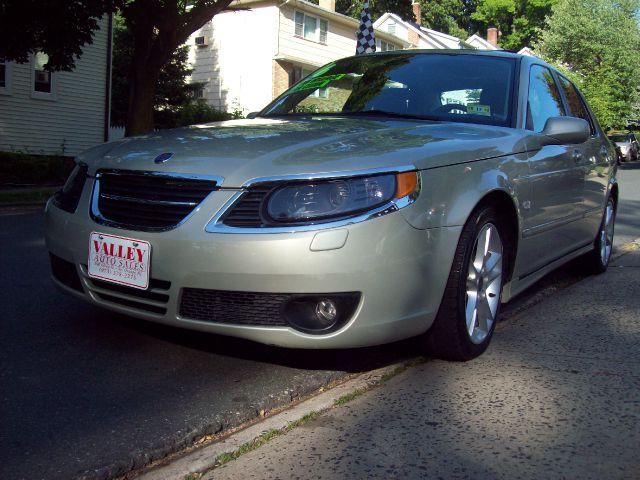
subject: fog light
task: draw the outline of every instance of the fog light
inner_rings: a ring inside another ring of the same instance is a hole
[[[298,330],[308,333],[322,334],[334,331],[344,325],[353,315],[360,300],[360,293],[356,292],[330,294],[331,296],[300,295],[291,300],[285,307],[283,314],[289,325]]]
[[[337,308],[335,304],[332,300],[328,299],[323,299],[317,303],[315,310],[316,315],[320,321],[326,322],[327,326],[332,324],[335,319],[337,315]]]

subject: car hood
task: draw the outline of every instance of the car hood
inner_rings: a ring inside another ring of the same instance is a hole
[[[525,151],[524,131],[507,128],[460,123],[352,117],[318,117],[291,120],[275,119],[257,119],[220,122],[158,132],[100,145],[80,155],[77,160],[88,164],[92,176],[99,169],[118,169],[218,176],[224,178],[223,186],[236,188],[260,178],[296,175],[316,175],[405,166],[425,169],[506,155]],[[163,163],[155,163],[158,156],[165,153],[172,153],[171,159]]]

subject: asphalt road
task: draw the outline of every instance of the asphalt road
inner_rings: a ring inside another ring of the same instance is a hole
[[[268,409],[311,392],[346,373],[363,371],[416,354],[410,342],[356,351],[310,352],[277,349],[237,340],[150,324],[104,311],[58,293],[49,280],[48,260],[42,234],[42,213],[20,210],[0,215],[0,293],[4,309],[0,325],[0,478],[35,479],[103,478],[117,475],[186,445],[203,434],[213,433],[256,417],[258,410]],[[620,173],[621,195],[616,244],[640,237],[640,170],[629,164]],[[562,282],[563,272],[549,281]]]

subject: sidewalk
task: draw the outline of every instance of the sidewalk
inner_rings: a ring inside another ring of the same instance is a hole
[[[637,479],[640,471],[640,340],[640,252],[638,244],[624,247],[604,275],[588,277],[499,324],[490,349],[473,363],[453,363],[431,360],[410,368],[342,406],[333,406],[319,416],[273,438],[264,445],[194,479],[281,478],[524,478]],[[185,470],[173,477],[168,470],[159,470],[147,478],[185,478]]]
[[[28,186],[24,187],[4,186],[0,186],[0,207],[29,206],[44,205],[48,199],[57,191],[62,188],[62,185],[48,185],[44,186]]]

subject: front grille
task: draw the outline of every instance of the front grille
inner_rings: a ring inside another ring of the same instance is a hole
[[[73,263],[67,261],[57,256],[50,253],[50,263],[53,277],[66,286],[80,292],[83,292],[82,286],[80,280],[76,267]]]
[[[282,314],[285,305],[296,295],[212,290],[191,288],[184,288],[182,293],[180,308],[180,314],[183,318],[227,324],[280,327],[288,325]]]
[[[151,278],[149,282],[149,290],[143,290],[104,281],[88,277],[87,267],[82,265],[81,270],[86,280],[87,285],[92,294],[102,301],[124,306],[145,312],[162,315],[166,314],[167,310],[167,305],[170,299],[169,290],[171,286],[171,282],[163,280]]]
[[[265,226],[265,222],[263,222],[261,213],[264,200],[268,194],[273,188],[273,186],[260,186],[262,187],[252,189],[248,191],[230,208],[228,213],[223,217],[222,222],[226,225],[234,227],[261,227]]]
[[[93,195],[98,195],[97,210],[92,212],[95,219],[100,222],[106,222],[114,226],[137,230],[163,230],[176,227],[183,220],[213,191],[217,189],[217,181],[208,179],[184,178],[176,175],[145,172],[99,171],[96,177],[96,188]]]

